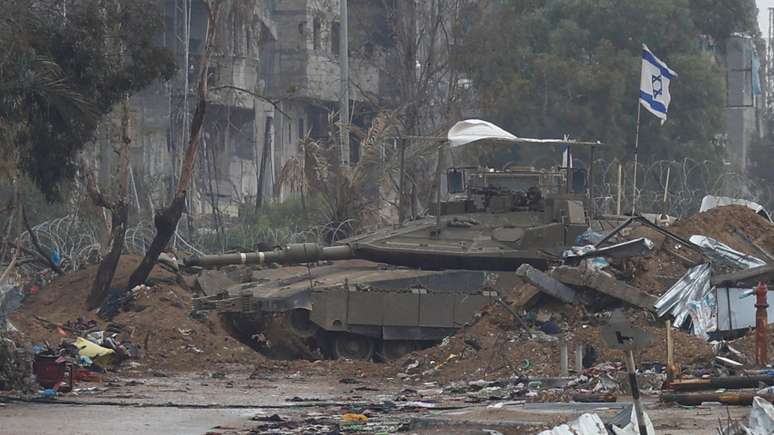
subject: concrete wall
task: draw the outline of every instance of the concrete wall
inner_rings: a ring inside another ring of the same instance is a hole
[[[727,140],[727,152],[729,160],[734,170],[742,174],[746,174],[749,163],[754,156],[749,155],[750,142],[754,137],[762,134],[761,127],[761,119],[764,109],[764,100],[762,95],[754,95],[752,87],[753,74],[752,61],[754,50],[754,42],[751,38],[741,35],[733,35],[727,41],[726,56],[727,90],[726,126]]]

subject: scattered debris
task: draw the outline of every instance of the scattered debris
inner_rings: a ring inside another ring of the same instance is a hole
[[[136,371],[187,370],[202,365],[237,363],[263,364],[266,359],[230,335],[229,327],[213,314],[201,320],[191,318],[191,292],[177,283],[176,276],[166,270],[154,269],[150,279],[158,284],[141,290],[135,297],[134,301],[108,323],[98,319],[96,315],[85,311],[83,306],[94,279],[96,266],[91,267],[54,279],[50,285],[27,297],[22,306],[11,315],[12,322],[24,332],[32,343],[58,343],[63,339],[72,341],[81,336],[88,341],[90,337],[94,343],[118,352],[122,366]],[[122,256],[114,280],[116,284],[125,282],[140,261],[140,257]],[[132,367],[127,364],[137,357],[143,365]],[[103,331],[101,336],[88,333]]]
[[[550,430],[542,431],[537,435],[607,435],[608,432],[604,424],[598,415],[586,413],[582,415],[573,421],[556,427]]]

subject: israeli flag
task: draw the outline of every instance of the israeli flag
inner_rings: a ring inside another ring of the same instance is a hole
[[[678,75],[652,53],[647,46],[643,43],[640,101],[643,107],[657,117],[661,119],[662,124],[665,122],[669,105],[671,98],[669,90],[669,85]]]

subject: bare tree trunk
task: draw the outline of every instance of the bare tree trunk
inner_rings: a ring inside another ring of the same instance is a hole
[[[263,201],[263,186],[265,178],[266,167],[271,149],[271,140],[273,140],[272,134],[272,127],[273,119],[271,116],[267,116],[265,124],[264,137],[264,145],[257,177],[256,203],[255,206],[256,211],[258,211],[262,205]]]
[[[111,219],[111,249],[103,259],[99,266],[92,289],[87,300],[88,309],[93,309],[98,307],[102,304],[109,293],[115,272],[118,266],[124,243],[127,225],[129,208],[127,202],[123,201],[119,204],[116,204],[116,208],[110,209]]]
[[[209,61],[215,40],[217,19],[223,2],[215,1],[210,3],[205,1],[208,8],[208,23],[206,43],[199,67],[198,100],[191,126],[191,132],[189,142],[184,155],[180,176],[175,195],[170,205],[156,214],[154,221],[157,232],[141,263],[131,276],[126,290],[130,290],[136,286],[144,283],[150,274],[160,255],[174,236],[178,222],[185,206],[186,195],[192,180],[196,157],[201,139],[201,134],[206,112],[208,93],[208,77]]]
[[[111,284],[115,275],[124,246],[129,213],[128,198],[129,172],[129,148],[131,141],[129,130],[129,119],[128,96],[125,96],[122,106],[121,129],[121,145],[119,153],[118,196],[117,201],[107,201],[97,189],[92,177],[87,184],[87,189],[97,205],[101,205],[110,211],[111,221],[110,244],[111,248],[100,264],[90,293],[87,299],[87,305],[89,309],[97,308],[102,304],[109,293]]]

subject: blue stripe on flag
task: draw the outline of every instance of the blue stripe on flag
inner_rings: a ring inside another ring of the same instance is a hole
[[[642,54],[643,60],[647,61],[655,66],[661,70],[662,75],[671,80],[673,80],[674,76],[671,71],[667,68],[657,59],[655,57],[652,53],[647,50],[643,49],[643,53]]]
[[[640,98],[650,105],[651,108],[658,112],[666,114],[667,113],[667,109],[664,104],[658,101],[654,100],[652,96],[643,91],[640,91]]]

